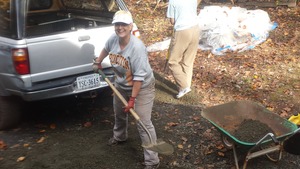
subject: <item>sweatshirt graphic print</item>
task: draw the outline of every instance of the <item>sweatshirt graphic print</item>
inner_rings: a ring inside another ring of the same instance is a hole
[[[127,86],[132,86],[133,84],[132,79],[133,81],[133,77],[130,69],[129,62],[125,57],[119,54],[114,54],[110,53],[109,56],[110,61],[113,67],[115,73],[118,79],[119,78],[124,79],[127,83],[126,82]]]

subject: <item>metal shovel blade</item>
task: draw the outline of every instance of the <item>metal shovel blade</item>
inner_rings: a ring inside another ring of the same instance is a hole
[[[174,150],[173,146],[160,139],[157,139],[156,142],[156,144],[142,145],[143,148],[144,146],[144,148],[152,151],[157,152],[164,155],[171,155],[174,151]]]

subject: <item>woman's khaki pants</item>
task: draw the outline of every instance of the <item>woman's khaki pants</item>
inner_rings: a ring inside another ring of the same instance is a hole
[[[195,58],[197,53],[198,47],[200,30],[198,25],[197,25],[185,30],[175,31],[171,41],[170,55],[169,60],[169,67],[172,72],[174,78],[180,90],[191,86],[193,71],[193,66]]]
[[[135,105],[134,109],[146,127],[149,131],[153,140],[156,141],[157,137],[156,132],[151,120],[151,114],[154,100],[155,96],[155,79],[147,88],[141,89],[136,99]],[[115,95],[113,101],[115,117],[115,122],[113,130],[113,136],[115,140],[121,141],[125,141],[128,137],[128,116],[131,113],[124,113],[124,106],[120,99]],[[158,153],[145,149],[144,150],[144,161],[146,165],[153,165],[159,163]],[[143,145],[146,145],[150,143],[150,139],[144,129],[140,125],[136,125]],[[117,84],[116,87],[127,101],[131,95],[131,91],[125,91],[120,89]]]

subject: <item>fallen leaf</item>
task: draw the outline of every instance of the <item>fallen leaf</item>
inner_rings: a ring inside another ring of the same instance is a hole
[[[288,112],[282,112],[280,115],[280,117],[285,118],[289,116],[287,113]]]
[[[212,149],[208,149],[203,153],[206,155],[210,154],[214,151]]]
[[[291,108],[287,107],[286,106],[283,110],[287,112],[290,112],[291,110]]]
[[[43,133],[47,132],[45,131],[47,130],[41,130],[38,132]]]
[[[218,152],[218,155],[224,157],[226,155],[222,152]]]
[[[183,145],[181,144],[180,143],[177,147],[180,149],[183,149]]]
[[[22,147],[29,147],[31,145],[27,143],[26,143],[22,145],[24,146]]]
[[[178,162],[176,161],[174,161],[170,163],[172,164],[170,165],[174,166],[178,165]]]
[[[50,127],[50,129],[56,129],[56,124],[51,124]]]
[[[0,140],[0,149],[6,149],[7,147],[7,145],[3,142],[5,141]]]
[[[293,87],[296,89],[300,89],[300,85],[294,85]]]
[[[197,121],[201,118],[198,116],[197,116],[193,117],[194,122],[195,121]]]
[[[271,111],[274,111],[274,107],[270,106],[268,106],[267,109]]]
[[[37,142],[37,143],[41,143],[44,142],[45,138],[46,137],[41,137]]]
[[[111,121],[107,120],[103,120],[100,122],[105,123],[111,123]]]
[[[86,127],[87,128],[92,126],[92,123],[90,122],[86,122],[85,124],[84,122],[84,127]]]
[[[25,160],[25,157],[23,155],[21,158],[20,156],[17,160],[17,162],[21,162]]]
[[[187,142],[189,140],[185,137],[181,137],[181,140],[185,142]]]
[[[16,144],[10,147],[11,148],[15,148],[20,147],[20,144]]]
[[[177,126],[179,124],[174,122],[170,122],[166,124],[169,126]]]
[[[218,145],[215,147],[220,150],[224,148],[224,145],[222,144]]]

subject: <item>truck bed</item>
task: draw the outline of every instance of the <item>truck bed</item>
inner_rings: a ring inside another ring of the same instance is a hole
[[[83,15],[79,15],[68,13],[69,14],[57,13],[47,13],[43,14],[36,14],[29,17],[28,16],[28,20],[26,28],[26,36],[29,37],[54,34],[58,32],[62,32],[71,31],[77,30],[85,28],[90,28],[102,26],[111,24],[111,19],[110,19],[103,17],[88,17]]]

